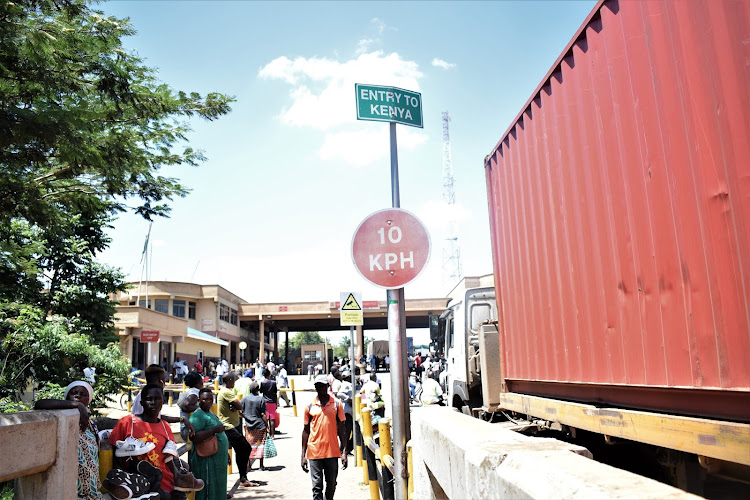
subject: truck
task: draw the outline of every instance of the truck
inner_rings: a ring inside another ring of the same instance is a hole
[[[370,363],[371,356],[374,356],[376,360],[376,364],[379,366],[384,366],[384,360],[385,356],[389,354],[389,342],[386,340],[374,340],[369,343],[367,350],[367,362]],[[377,371],[377,366],[373,367],[371,365],[371,371]]]
[[[464,278],[463,284],[449,294],[451,298],[445,311],[440,315],[437,333],[437,352],[445,355],[446,363],[445,370],[440,376],[440,381],[449,405],[469,415],[471,408],[481,407],[483,403],[482,394],[479,340],[480,327],[487,322],[497,322],[497,307],[494,287],[480,284],[481,277],[476,278]]]
[[[525,428],[554,430],[570,440],[585,436],[591,446],[634,445],[660,466],[667,482],[698,494],[709,475],[750,483],[750,119],[750,78],[747,71],[747,42],[750,38],[750,3],[741,1],[633,2],[602,0],[598,2],[484,161],[495,284],[490,287],[470,287],[453,299],[440,319],[438,334],[448,365],[443,381],[449,403],[454,409],[488,419],[526,423]]]

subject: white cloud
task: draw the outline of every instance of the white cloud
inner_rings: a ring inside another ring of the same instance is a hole
[[[298,57],[292,60],[284,56],[278,57],[260,69],[258,76],[263,79],[284,81],[294,87],[290,92],[291,104],[283,108],[280,116],[282,123],[293,126],[308,127],[326,130],[341,124],[350,123],[354,120],[354,83],[364,83],[393,86],[419,91],[419,80],[423,75],[420,71],[416,62],[403,59],[398,53],[385,54],[381,51],[360,54],[357,58],[342,62],[325,58],[312,57],[310,58]]]
[[[442,239],[445,231],[450,229],[450,222],[455,221],[460,228],[460,222],[470,219],[471,213],[466,207],[459,203],[449,205],[443,200],[426,202],[416,213],[417,215],[428,228],[432,234]]]
[[[370,20],[371,24],[375,25],[379,35],[382,35],[389,27],[383,21],[376,17]],[[389,29],[394,29],[395,31],[395,28],[391,28]]]
[[[377,162],[389,154],[389,128],[379,126],[376,130],[369,126],[367,130],[353,130],[326,134],[323,144],[318,152],[321,160],[330,160],[339,159],[356,167],[363,167]],[[399,150],[411,150],[427,141],[427,136],[424,132],[405,128],[399,130],[398,141]]]
[[[380,42],[380,39],[366,38],[358,41],[357,50],[356,48],[356,53],[359,54],[367,53],[372,45]]]
[[[435,57],[431,62],[432,66],[438,67],[444,69],[451,69],[457,66],[453,63],[450,63],[439,58]]]

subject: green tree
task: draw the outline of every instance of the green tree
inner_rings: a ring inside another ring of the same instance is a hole
[[[324,344],[324,338],[317,332],[297,332],[294,336],[289,339],[289,349],[290,353],[293,351],[299,350],[302,345],[315,344]],[[286,342],[282,342],[279,347],[279,351],[282,356],[285,351],[285,346]]]
[[[338,357],[345,358],[349,357],[350,353],[350,346],[351,344],[349,336],[344,336],[340,342],[334,349],[334,356]],[[374,340],[370,337],[364,336],[364,347],[363,351],[366,355],[367,350],[367,346]],[[356,349],[355,351],[355,357],[356,355]]]
[[[124,49],[122,39],[135,33],[128,20],[114,18],[92,8],[89,0],[19,0],[0,4],[0,342],[3,353],[18,353],[19,340],[47,339],[50,350],[30,356],[5,356],[0,377],[0,395],[9,396],[24,388],[28,379],[42,386],[52,382],[65,386],[86,364],[99,367],[104,378],[123,382],[117,346],[108,346],[115,338],[112,320],[115,306],[108,297],[124,287],[121,271],[97,263],[96,256],[110,244],[106,230],[118,214],[130,209],[149,220],[169,214],[168,201],[189,192],[177,179],[159,174],[164,168],[197,165],[204,159],[202,153],[186,144],[190,117],[213,120],[229,111],[232,98],[219,93],[199,94],[174,90],[157,79],[155,70],[146,66],[137,54]],[[83,355],[58,357],[72,344]],[[54,370],[42,368],[45,363],[59,363]],[[106,359],[93,352],[98,349]]]

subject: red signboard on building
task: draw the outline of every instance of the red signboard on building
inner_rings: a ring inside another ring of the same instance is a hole
[[[159,337],[160,331],[150,331],[142,330],[140,336],[140,342],[144,343],[149,342],[159,342]]]

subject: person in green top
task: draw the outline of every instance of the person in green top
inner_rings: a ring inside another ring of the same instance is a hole
[[[259,486],[258,484],[248,480],[247,475],[248,460],[251,452],[251,448],[243,435],[239,412],[243,408],[234,390],[234,383],[238,378],[238,374],[233,371],[223,376],[224,386],[217,395],[217,411],[218,417],[224,425],[226,436],[235,453],[237,466],[240,478],[240,486],[245,487]]]
[[[205,488],[195,494],[195,500],[223,500],[232,496],[227,493],[227,470],[226,459],[229,445],[224,425],[211,411],[214,400],[213,394],[210,388],[202,388],[199,393],[198,402],[198,409],[190,415],[190,420],[195,430],[193,441],[199,443],[216,436],[218,443],[218,449],[216,453],[207,457],[198,456],[194,446],[190,453],[190,463],[194,475],[205,482]]]

